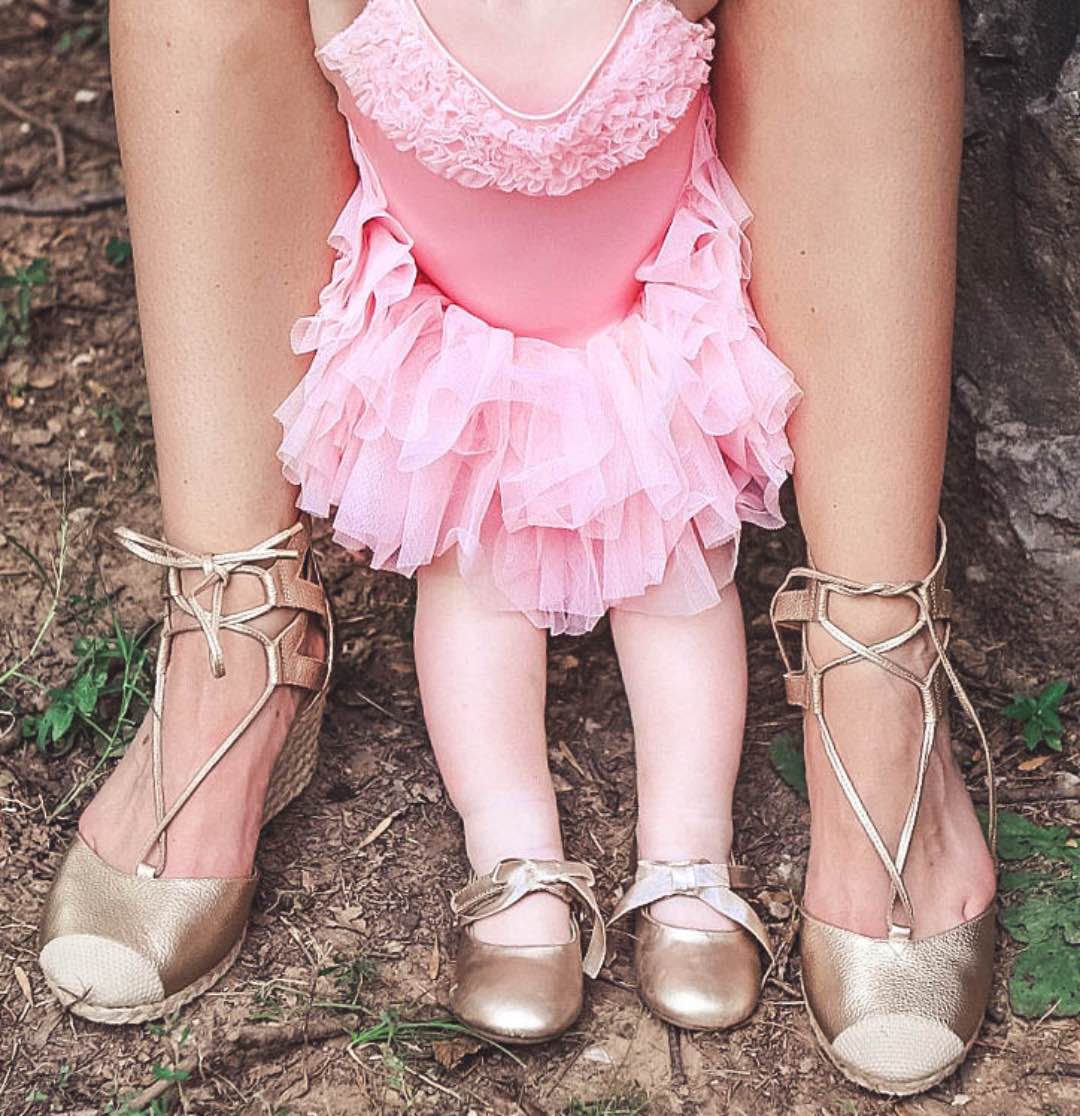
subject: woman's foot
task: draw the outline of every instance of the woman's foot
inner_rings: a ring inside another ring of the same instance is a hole
[[[251,875],[270,774],[305,692],[294,686],[277,686],[265,706],[169,826],[163,878],[231,878]],[[174,637],[165,676],[162,735],[164,801],[167,809],[220,743],[253,707],[266,686],[266,653],[253,638],[225,631],[220,636],[227,674],[217,679],[211,674],[206,637],[197,629]],[[108,864],[130,874],[145,851],[146,841],[155,826],[151,749],[152,709],[123,757],[83,813],[79,828],[84,841]],[[224,592],[223,611],[229,613],[256,606],[266,598],[261,584],[251,577],[235,573]],[[279,607],[250,623],[272,637],[295,618],[296,610]],[[310,625],[303,652],[318,659],[324,655],[325,638],[317,623]],[[203,575],[183,572],[184,586],[190,589]],[[206,841],[206,832],[214,832],[214,841]]]
[[[824,678],[824,714],[842,760],[866,808],[890,850],[894,851],[913,790],[923,726],[921,699],[915,688],[870,662],[859,662],[832,670]],[[958,925],[986,910],[995,892],[995,866],[953,754],[947,723],[940,723],[928,766],[920,810],[903,876],[915,911],[913,937],[926,938]],[[815,716],[806,715],[806,770],[811,803],[811,845],[804,899],[807,911],[822,921],[876,938],[885,936],[891,882],[843,792],[824,752]],[[868,644],[904,631],[915,615],[910,601],[832,596],[830,603],[831,618],[842,628]],[[887,656],[923,677],[937,655],[926,631]],[[815,623],[808,632],[810,655],[819,666],[848,651]],[[906,921],[898,905],[896,920]]]

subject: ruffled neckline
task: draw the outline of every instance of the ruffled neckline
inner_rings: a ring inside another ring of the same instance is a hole
[[[354,21],[315,53],[338,87],[340,105],[347,118],[352,107],[372,120],[399,150],[410,151],[431,171],[467,187],[559,196],[578,190],[643,157],[675,128],[709,75],[713,46],[713,25],[708,19],[693,23],[669,0],[633,0],[608,45],[569,102],[554,113],[528,114],[509,108],[442,44],[413,0],[371,0]]]

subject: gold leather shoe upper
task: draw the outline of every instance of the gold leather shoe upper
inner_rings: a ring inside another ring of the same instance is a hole
[[[931,1087],[956,1069],[977,1035],[989,999],[993,966],[995,904],[964,924],[928,938],[915,937],[916,915],[903,875],[918,817],[925,776],[939,726],[947,716],[947,688],[950,684],[979,737],[988,769],[988,843],[993,853],[997,829],[992,753],[976,713],[947,656],[952,598],[944,584],[947,537],[940,520],[941,546],[936,564],[925,579],[910,582],[865,584],[821,572],[812,566],[793,568],[772,600],[773,629],[784,661],[788,700],[815,716],[825,754],[852,809],[890,879],[890,899],[884,920],[885,937],[873,938],[823,922],[801,910],[801,958],[804,995],[813,1026],[825,1052],[846,1075],[860,1085],[890,1095],[909,1095]],[[923,727],[913,793],[893,852],[881,836],[844,767],[824,712],[823,679],[828,672],[860,661],[872,663],[918,690],[923,708]],[[828,615],[831,594],[852,597],[876,596],[911,600],[918,613],[908,629],[869,646],[841,628]],[[889,658],[887,654],[925,633],[936,656],[926,674],[921,676]],[[817,623],[849,651],[822,665],[815,664],[807,648],[806,627]],[[800,630],[802,666],[795,670],[780,632],[786,627]],[[789,588],[796,578],[806,583],[802,589]]]
[[[73,1012],[102,1022],[138,1022],[166,1014],[197,996],[222,975],[240,950],[257,877],[233,879],[163,879],[167,854],[166,835],[173,820],[259,714],[278,685],[297,685],[309,695],[298,711],[271,772],[263,817],[268,820],[305,786],[313,770],[332,657],[332,622],[310,550],[307,520],[303,520],[243,553],[196,555],[123,529],[117,532],[123,546],[164,570],[163,595],[167,602],[160,643],[149,739],[155,820],[131,875],[108,865],[78,835],[65,856],[45,903],[39,930],[40,964],[53,991]],[[258,641],[266,653],[266,685],[248,713],[218,745],[171,805],[165,803],[161,727],[164,714],[164,683],[172,640],[179,634],[197,631],[205,637],[215,678],[226,673],[220,635],[225,630]],[[234,575],[256,578],[265,590],[265,602],[234,613],[223,612],[224,587]],[[323,623],[328,646],[325,661],[300,652],[311,616]],[[271,637],[250,623],[278,606],[298,611],[278,635]],[[182,586],[181,571],[202,571],[204,578],[188,591]]]
[[[499,1040],[526,1043],[546,1041],[564,1032],[579,1015],[583,1001],[582,972],[595,978],[603,962],[606,946],[604,924],[593,892],[594,876],[588,865],[580,862],[552,860],[508,859],[499,862],[489,874],[473,879],[451,897],[451,906],[461,927],[455,966],[455,979],[450,991],[451,1009],[460,1020],[478,1032]],[[570,902],[574,897],[590,910],[594,924],[583,963],[577,922],[573,920],[571,938],[566,943],[511,946],[483,942],[472,933],[474,923],[508,908],[528,894],[541,890]]]
[[[44,906],[40,935],[43,946],[70,935],[86,935],[118,943],[148,961],[160,985],[156,999],[164,1000],[185,988],[223,961],[243,934],[257,882],[256,877],[229,879],[158,879],[128,875],[109,866],[77,835],[66,855]],[[74,999],[86,989],[67,989]]]
[[[763,976],[759,947],[771,958],[772,948],[766,929],[755,912],[733,889],[749,886],[749,872],[738,866],[695,860],[673,862],[638,860],[635,881],[623,895],[612,916],[611,923],[636,910],[635,963],[639,994],[646,1005],[663,1020],[686,1029],[719,1029],[734,1026],[751,1015],[758,1001]],[[659,922],[647,908],[660,899],[684,894],[698,899],[746,929],[706,930],[679,927]]]

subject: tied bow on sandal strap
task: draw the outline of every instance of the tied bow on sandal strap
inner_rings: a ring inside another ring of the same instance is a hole
[[[698,1030],[728,1028],[746,1019],[756,1007],[762,982],[761,950],[771,960],[773,952],[766,928],[752,907],[734,891],[751,886],[751,873],[741,866],[697,860],[675,861],[638,860],[635,879],[617,905],[610,923],[636,911],[635,960],[639,994],[646,1005],[659,1017],[676,1026]],[[738,925],[731,930],[705,930],[681,927],[658,921],[648,910],[654,902],[676,896],[687,896],[700,900]]]
[[[257,877],[225,879],[165,879],[168,827],[264,709],[277,685],[295,686],[305,693],[271,771],[264,808],[263,825],[301,792],[312,776],[332,663],[333,625],[312,554],[307,519],[303,519],[246,551],[200,555],[122,528],[116,532],[121,544],[138,557],[164,569],[162,594],[166,604],[158,652],[149,741],[154,820],[131,874],[105,863],[78,834],[65,856],[45,904],[39,934],[41,966],[52,989],[73,1012],[93,1020],[114,1023],[139,1022],[165,1015],[200,995],[227,971],[240,950]],[[182,633],[201,632],[206,641],[212,675],[219,679],[227,672],[220,634],[226,631],[255,640],[265,652],[266,680],[260,696],[231,732],[219,742],[173,801],[166,805],[162,739],[166,675],[173,640]],[[263,587],[263,601],[250,607],[226,613],[223,594],[233,577],[252,577]],[[275,636],[268,635],[252,623],[278,607],[297,612]],[[325,658],[313,658],[301,650],[312,621],[320,625],[326,642]],[[181,574],[202,571],[203,578],[185,590]]]
[[[475,878],[451,896],[451,907],[461,928],[450,1005],[456,1016],[479,1033],[498,1040],[523,1043],[542,1042],[562,1034],[577,1018],[583,1003],[583,973],[595,978],[603,964],[606,948],[605,926],[593,890],[595,881],[592,869],[582,862],[515,858],[501,860],[489,874]],[[583,962],[577,921],[572,919],[570,941],[548,945],[498,945],[480,940],[471,930],[477,922],[507,909],[527,895],[541,891],[570,903],[575,898],[592,914],[592,929]]]
[[[946,528],[939,519],[940,551],[933,569],[923,580],[864,583],[819,571],[812,564],[791,570],[773,600],[771,611],[774,632],[784,663],[788,700],[813,716],[831,769],[890,881],[889,907],[883,914],[885,938],[873,938],[826,923],[801,910],[801,950],[804,996],[815,1033],[829,1058],[856,1084],[890,1095],[909,1095],[932,1087],[958,1068],[975,1039],[989,998],[993,962],[995,905],[958,926],[928,938],[915,938],[916,911],[904,878],[938,726],[946,720],[949,686],[976,730],[988,770],[988,843],[993,853],[996,833],[996,809],[992,753],[978,717],[948,657],[953,595],[945,588]],[[827,674],[855,663],[872,663],[918,692],[924,717],[912,791],[894,851],[885,842],[844,765],[826,717],[823,682]],[[846,631],[829,616],[832,596],[907,599],[916,609],[916,619],[900,633],[869,645]],[[888,658],[888,654],[925,635],[935,655],[926,673],[921,675]],[[808,651],[806,631],[816,623],[846,650],[825,664],[817,664]],[[801,665],[795,666],[782,637],[784,628],[801,632]]]

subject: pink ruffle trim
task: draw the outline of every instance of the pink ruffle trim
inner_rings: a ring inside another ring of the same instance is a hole
[[[429,169],[464,186],[553,195],[566,195],[645,157],[676,126],[708,76],[713,47],[713,24],[691,22],[668,0],[651,0],[635,8],[622,38],[578,99],[552,121],[529,119],[502,112],[453,60],[434,48],[430,37],[401,0],[370,0],[356,21],[318,51],[324,66],[340,75],[361,113],[374,120],[400,151],[412,151]]]
[[[580,347],[566,347],[495,328],[448,299],[417,272],[410,236],[391,215],[373,169],[358,149],[361,180],[328,238],[338,257],[316,314],[293,325],[293,351],[316,353],[305,378],[276,412],[285,430],[279,453],[288,480],[301,486],[298,506],[316,515],[334,514],[335,539],[350,549],[370,549],[374,566],[408,575],[456,545],[460,570],[497,606],[521,611],[554,633],[588,631],[611,606],[688,615],[712,606],[732,574],[742,521],[780,527],[779,489],[793,464],[784,426],[800,395],[789,370],[768,350],[748,300],[749,246],[743,230],[751,215],[714,151],[712,103],[703,96],[691,168],[682,199],[660,247],[635,273],[644,287],[633,312]]]

